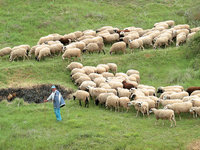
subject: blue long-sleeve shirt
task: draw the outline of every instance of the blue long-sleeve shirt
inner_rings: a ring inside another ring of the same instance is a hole
[[[49,96],[47,100],[49,101],[50,100],[54,101],[53,102],[54,109],[55,108],[60,108],[60,103],[62,96],[58,90],[57,90],[53,92],[52,92],[50,96]]]

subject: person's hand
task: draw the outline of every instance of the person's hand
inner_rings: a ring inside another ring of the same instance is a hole
[[[44,102],[48,102],[48,100],[44,100]]]

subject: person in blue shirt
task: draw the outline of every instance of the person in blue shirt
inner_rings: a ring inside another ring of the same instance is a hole
[[[61,94],[56,88],[53,84],[52,88],[51,86],[52,92],[51,94],[46,101],[45,99],[44,102],[49,102],[47,101],[52,100],[53,102],[54,110],[57,120],[57,121],[61,121],[62,120],[60,112],[60,107],[66,106],[65,105],[65,103],[63,98]]]

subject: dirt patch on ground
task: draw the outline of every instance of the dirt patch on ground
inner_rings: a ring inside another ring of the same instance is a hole
[[[47,98],[51,93],[51,84],[43,84],[41,85],[37,85],[28,87],[10,88],[0,89],[0,101],[4,99],[7,99],[8,101],[12,101],[15,97],[22,98],[25,100],[23,101],[39,103],[43,102],[44,99],[48,99]],[[74,91],[71,89],[67,89],[59,85],[55,85],[56,87],[61,93],[64,99],[69,99],[70,93],[71,95]]]
[[[200,150],[200,140],[197,140],[189,144],[188,149],[189,150]]]

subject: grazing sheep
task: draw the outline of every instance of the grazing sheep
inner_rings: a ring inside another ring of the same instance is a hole
[[[182,99],[186,96],[189,96],[188,92],[181,92],[177,93],[173,93],[169,95],[166,95],[162,98],[165,99]]]
[[[90,77],[88,76],[82,76],[76,80],[75,81],[76,86],[77,85],[81,85],[84,81],[91,81]]]
[[[145,36],[138,38],[141,39],[143,42],[143,46],[153,46],[152,42],[152,38],[149,36]]]
[[[11,53],[12,49],[10,47],[6,47],[0,50],[0,57],[2,57],[6,55],[9,55]]]
[[[100,83],[99,87],[102,88],[107,89],[111,89],[111,88],[109,84],[105,82],[106,83]]]
[[[100,49],[97,43],[90,43],[85,47],[84,51],[88,51],[90,53],[96,52],[100,53],[102,50],[105,55],[105,51],[102,49]]]
[[[139,45],[138,41],[134,40],[131,41],[130,39],[128,43],[130,50],[131,48],[131,52],[135,51],[134,50],[134,49],[138,49],[140,47],[140,43]]]
[[[115,43],[113,42],[119,41],[119,34],[115,33],[113,34],[107,34],[103,36],[103,39],[104,43],[110,44],[111,43]]]
[[[89,98],[90,96],[88,92],[82,90],[78,90],[73,94],[73,98],[75,101],[76,97],[79,101],[80,106],[82,106],[81,102],[82,100],[85,104],[85,108],[86,106],[89,107]]]
[[[71,70],[71,71],[76,68],[81,68],[79,69],[83,68],[83,65],[81,63],[77,62],[71,62],[67,67],[67,69]]]
[[[191,33],[200,31],[200,27],[195,27],[197,28],[192,28],[191,31]]]
[[[125,54],[126,50],[126,43],[124,42],[117,42],[113,44],[110,49],[110,53],[111,55],[114,51],[115,53],[121,51]]]
[[[138,74],[139,76],[139,71],[132,69],[130,69],[125,73],[129,76],[133,74]]]
[[[127,113],[130,108],[128,105],[128,104],[130,101],[131,100],[127,97],[120,97],[119,100],[119,110],[120,112],[120,107],[122,107],[122,112],[124,108],[125,110],[126,108],[126,111]]]
[[[90,74],[92,73],[95,73],[96,71],[96,67],[90,66],[85,66],[82,68],[88,76]]]
[[[82,83],[79,87],[80,90],[82,90],[86,91],[88,86],[95,87],[96,87],[96,84],[92,81],[86,81],[82,82]]]
[[[98,88],[101,83],[105,83],[106,82],[106,78],[102,77],[97,77],[99,78],[95,78],[94,81],[96,84]]]
[[[173,122],[175,127],[176,126],[176,122],[175,118],[174,111],[169,109],[158,109],[152,108],[154,109],[151,109],[154,114],[156,118],[156,120],[155,125],[156,125],[159,119],[165,120],[169,120],[171,122],[171,126],[169,127],[173,127]]]
[[[100,94],[99,94],[95,100],[95,104],[98,105],[98,104],[105,105],[106,103],[107,98],[108,96],[112,96],[115,94],[111,93],[102,93]]]
[[[87,92],[88,90],[92,98],[96,98],[99,94],[103,93],[107,93],[107,90],[103,88],[97,88],[89,86],[87,88]]]
[[[25,56],[28,60],[28,58],[26,54],[27,53],[26,49],[22,48],[19,48],[15,50],[10,53],[10,58],[9,59],[10,61],[14,61],[15,59],[19,57],[23,57],[23,62],[25,60]]]
[[[200,90],[196,90],[194,91],[190,94],[191,96],[200,94]]]
[[[200,98],[196,99],[193,99],[191,100],[193,107],[200,107]]]
[[[36,48],[40,46],[41,45],[36,45],[32,47],[29,52],[28,56],[31,57],[32,54],[36,54],[35,53]]]
[[[153,47],[156,49],[158,45],[158,47],[159,47],[163,45],[165,46],[165,49],[167,45],[168,47],[168,41],[169,41],[168,37],[164,36],[157,38],[155,42]]]
[[[144,115],[146,112],[149,117],[149,104],[147,102],[143,101],[132,101],[128,103],[128,105],[129,107],[133,105],[134,106],[136,111],[137,111],[136,116],[137,117],[139,112],[141,112],[143,115],[144,118]]]
[[[50,48],[46,47],[42,49],[41,49],[39,53],[39,55],[37,59],[38,61],[42,60],[40,59],[47,56],[51,56]]]
[[[121,82],[113,81],[108,81],[108,83],[112,89],[118,90],[116,89],[118,88],[123,88],[123,84]]]
[[[192,96],[187,96],[182,99],[184,103],[185,102],[190,101],[193,99],[197,99],[200,98],[196,95]]]
[[[193,114],[193,116],[195,118],[195,116],[196,116],[197,119],[197,115],[200,116],[200,107],[191,107],[191,109],[190,109],[190,113],[192,113]],[[196,115],[194,116],[194,115]]]
[[[86,74],[84,73],[86,72],[82,69],[78,68],[74,68],[71,72],[71,76],[74,75],[74,74],[79,72],[80,73]]]
[[[189,89],[188,87],[186,91],[190,94],[188,95],[191,95],[192,92],[198,90],[200,90],[200,87],[189,87]]]
[[[190,27],[190,26],[186,24],[181,24],[183,25],[178,25],[174,26],[175,31],[176,30],[181,29],[188,29],[189,31]]]
[[[110,71],[109,70],[109,66],[105,64],[100,64],[96,66],[98,67],[102,67],[106,69],[106,72]]]
[[[76,39],[81,38],[79,37],[83,36],[83,32],[81,31],[78,31],[74,32]]]
[[[117,109],[119,112],[119,97],[114,95],[110,95],[112,96],[108,96],[106,102],[106,106],[107,110],[109,107],[111,111],[113,106],[114,108],[116,113]]]
[[[112,73],[107,72],[103,72],[102,75],[104,78],[114,77],[114,74]]]
[[[185,113],[189,112],[190,108],[191,110],[192,104],[191,102],[182,102],[184,103],[179,103],[169,104],[164,107],[166,109],[171,109],[176,113],[179,115],[180,121],[181,119],[180,113]]]
[[[107,65],[109,66],[109,70],[113,72],[115,74],[117,71],[117,65],[114,63],[108,63]]]
[[[187,42],[191,40],[190,39],[197,33],[195,32],[191,32],[193,33],[188,34],[187,38]]]
[[[92,80],[94,81],[95,78],[104,77],[100,74],[96,73],[90,73],[89,76],[91,79]]]
[[[60,54],[62,53],[63,48],[63,44],[53,44],[49,46],[51,53],[52,55],[53,53],[53,55],[57,53]]]
[[[49,41],[53,41],[54,37],[55,36],[49,35],[48,36],[42,37],[40,38],[37,44],[40,45],[44,43]]]
[[[158,87],[157,92],[158,93],[170,92],[174,91],[172,92],[182,92],[184,88],[182,86],[176,85],[174,86],[170,86],[162,87]]]
[[[117,89],[119,98],[120,97],[126,97],[130,98],[131,93],[128,89],[118,88]]]
[[[130,100],[138,99],[139,97],[143,97],[146,95],[139,89],[131,88],[130,91],[132,93],[130,98],[132,99]]]
[[[180,44],[185,42],[187,38],[187,35],[183,32],[179,34],[178,34],[176,38],[176,46],[178,47]]]
[[[106,70],[104,67],[98,66],[96,67],[98,75],[99,74],[101,74],[107,71]]]
[[[166,105],[176,103],[183,103],[183,100],[175,99],[171,100],[160,100],[159,103],[163,106],[165,107]]]
[[[83,76],[87,77],[89,76],[84,73],[78,72],[74,74],[73,74],[71,78],[72,78],[73,82],[74,81]]]
[[[50,47],[49,46],[45,44],[46,45],[41,45],[37,47],[36,46],[35,53],[35,58],[37,61],[37,58],[39,54],[40,50],[46,47]]]
[[[70,48],[66,50],[62,56],[63,61],[66,57],[69,59],[72,57],[79,57],[81,60],[82,62],[81,51],[81,50],[77,48]]]

